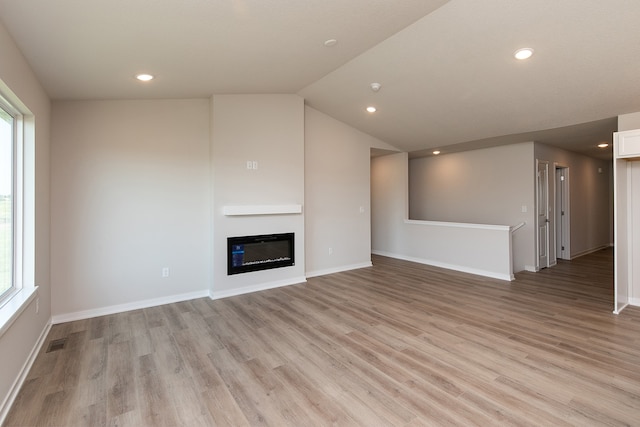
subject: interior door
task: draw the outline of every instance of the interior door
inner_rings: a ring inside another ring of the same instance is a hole
[[[569,232],[570,228],[569,221],[569,190],[568,181],[569,169],[566,167],[557,167],[556,171],[556,250],[557,258],[566,260],[570,259],[570,247]]]
[[[548,170],[549,166],[548,162],[536,160],[537,167],[536,178],[536,205],[537,213],[536,218],[538,235],[537,242],[537,267],[541,269],[549,266],[549,257],[548,253],[549,245],[549,209],[548,186]]]

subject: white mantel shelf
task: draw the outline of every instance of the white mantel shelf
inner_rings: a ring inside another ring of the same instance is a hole
[[[237,216],[260,215],[273,215],[296,214],[302,213],[302,205],[298,204],[291,204],[289,205],[249,205],[227,206],[223,206],[223,214],[226,216]]]

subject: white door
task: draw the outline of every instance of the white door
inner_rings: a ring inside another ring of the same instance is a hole
[[[549,242],[549,211],[548,188],[548,162],[536,160],[537,167],[536,192],[536,205],[537,213],[536,218],[538,235],[537,242],[537,267],[541,269],[549,266],[549,258],[548,254]]]
[[[569,168],[565,167],[557,167],[556,171],[556,250],[557,258],[566,260],[570,259],[570,247],[569,232],[570,228],[569,221],[569,187],[568,183],[569,173]]]

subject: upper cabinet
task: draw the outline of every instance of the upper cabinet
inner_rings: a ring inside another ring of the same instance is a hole
[[[617,142],[615,145],[617,150],[614,154],[616,158],[627,158],[640,157],[640,129],[633,130],[614,133],[614,137]]]

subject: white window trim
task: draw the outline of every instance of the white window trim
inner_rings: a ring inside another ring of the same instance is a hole
[[[4,335],[13,323],[37,296],[37,287],[33,281],[33,272],[27,271],[28,266],[33,267],[33,254],[25,252],[32,251],[33,241],[26,241],[33,233],[27,232],[26,227],[34,227],[33,218],[34,212],[26,213],[25,203],[28,198],[34,197],[35,188],[26,188],[27,184],[33,186],[33,178],[25,177],[26,169],[35,174],[33,167],[25,162],[35,162],[34,152],[27,154],[27,144],[33,145],[35,141],[27,141],[27,133],[29,138],[34,138],[34,133],[32,129],[26,129],[27,126],[34,126],[33,118],[27,108],[9,91],[0,94],[0,105],[14,116],[14,122],[15,140],[13,197],[14,233],[13,275],[14,287],[0,302],[0,337]],[[13,96],[4,97],[5,94]],[[16,101],[11,103],[8,99]],[[28,219],[26,215],[31,215]]]

